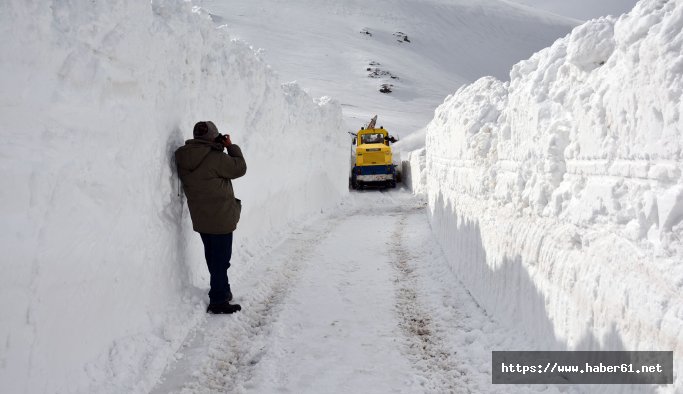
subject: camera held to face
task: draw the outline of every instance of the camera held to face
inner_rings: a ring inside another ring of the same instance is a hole
[[[224,135],[219,133],[219,134],[215,139],[214,141],[218,143],[223,144],[227,141],[229,137],[228,135]]]

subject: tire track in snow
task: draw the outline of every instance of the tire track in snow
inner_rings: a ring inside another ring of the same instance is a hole
[[[581,388],[563,387],[561,392],[557,387],[542,385],[491,385],[491,350],[537,350],[529,336],[487,314],[453,271],[432,234],[424,202],[420,205],[404,200],[402,215],[396,226],[393,244],[396,270],[397,310],[402,319],[405,336],[406,353],[421,377],[423,392],[432,393],[452,392],[457,393],[519,393],[542,392],[547,394],[565,392],[569,393],[582,392]]]
[[[241,286],[250,298],[242,301],[237,295],[235,300],[241,303],[243,310],[234,315],[222,316],[218,315],[208,316],[206,325],[198,330],[196,337],[191,341],[207,348],[201,361],[190,361],[188,366],[201,366],[195,371],[178,371],[178,367],[171,369],[164,375],[168,376],[177,372],[186,375],[186,379],[173,379],[186,381],[183,386],[174,388],[161,384],[154,392],[158,393],[179,392],[184,394],[193,393],[242,392],[252,377],[252,371],[266,353],[266,343],[273,322],[277,320],[282,308],[282,303],[296,283],[301,273],[310,262],[312,253],[320,242],[340,223],[340,219],[333,217],[328,220],[319,220],[312,224],[310,228],[304,228],[290,237],[280,246],[273,249],[261,259],[260,267],[267,266],[262,273],[257,268],[243,278],[249,278],[247,283]]]
[[[445,340],[440,334],[439,323],[432,318],[432,312],[421,302],[417,290],[418,286],[417,275],[412,263],[416,258],[404,247],[404,240],[407,232],[406,223],[408,215],[424,213],[424,206],[409,206],[404,209],[393,234],[391,243],[394,267],[396,271],[396,309],[399,319],[399,324],[405,335],[406,349],[407,355],[424,378],[422,383],[426,392],[471,392],[466,387],[468,378],[455,357],[456,351],[449,351]]]

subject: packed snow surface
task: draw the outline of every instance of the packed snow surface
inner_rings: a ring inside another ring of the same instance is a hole
[[[335,204],[347,190],[347,151],[340,105],[328,98],[315,101],[294,84],[282,84],[266,64],[244,43],[233,41],[202,12],[192,12],[191,4],[180,0],[68,2],[32,2],[4,0],[0,6],[0,128],[4,142],[0,150],[3,186],[0,190],[0,214],[5,229],[0,233],[1,264],[0,291],[0,386],[5,393],[72,392],[144,392],[149,389],[187,333],[203,317],[208,281],[200,238],[193,233],[172,160],[174,150],[190,137],[194,122],[211,119],[242,148],[248,165],[247,175],[234,183],[237,196],[243,200],[242,220],[235,241],[233,274],[251,262],[250,256],[275,237],[278,229]]]
[[[485,310],[524,329],[537,340],[539,348],[597,350],[674,350],[679,390],[681,386],[683,343],[683,151],[683,1],[643,0],[628,15],[595,19],[575,28],[568,36],[513,67],[508,83],[488,76],[460,89],[440,106],[426,131],[426,151],[411,154],[408,161],[414,185],[428,194],[433,228],[454,270]]]
[[[241,313],[229,316],[211,316],[189,339],[152,394],[229,392],[234,393],[442,393],[453,392],[496,393],[502,388],[491,384],[491,350],[529,349],[532,341],[486,314],[448,268],[441,251],[432,236],[428,220],[426,203],[406,191],[381,192],[373,190],[351,194],[339,208],[292,230],[281,241],[254,258],[261,261],[241,276],[242,290],[237,293],[237,299],[245,308]],[[559,393],[558,388],[542,386],[502,386],[507,393]]]

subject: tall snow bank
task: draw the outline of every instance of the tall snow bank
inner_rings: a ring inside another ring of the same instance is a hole
[[[680,296],[683,285],[683,100],[683,1],[642,0],[629,15],[592,20],[512,69],[510,83],[486,77],[457,91],[438,108],[426,134],[426,185],[436,232],[456,272],[486,309],[534,333],[543,347],[579,349],[672,350],[679,361],[683,352],[683,300]]]
[[[339,105],[325,98],[315,102],[295,85],[283,85],[251,48],[214,28],[208,17],[181,0],[71,2],[10,0],[0,3],[0,123],[3,143],[0,150],[3,185],[0,189],[0,213],[4,227],[1,233],[0,318],[0,385],[4,392],[146,392],[189,330],[202,318],[208,280],[199,237],[192,232],[186,205],[179,193],[172,152],[189,138],[195,121],[212,120],[241,145],[248,164],[247,176],[235,182],[236,193],[245,206],[236,236],[232,273],[234,279],[272,233],[290,222],[315,213],[336,202],[347,189],[346,139]]]

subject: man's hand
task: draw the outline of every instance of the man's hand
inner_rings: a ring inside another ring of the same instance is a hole
[[[223,144],[225,148],[229,147],[232,143],[230,137],[230,135],[226,134],[225,135],[225,139],[224,137]]]

